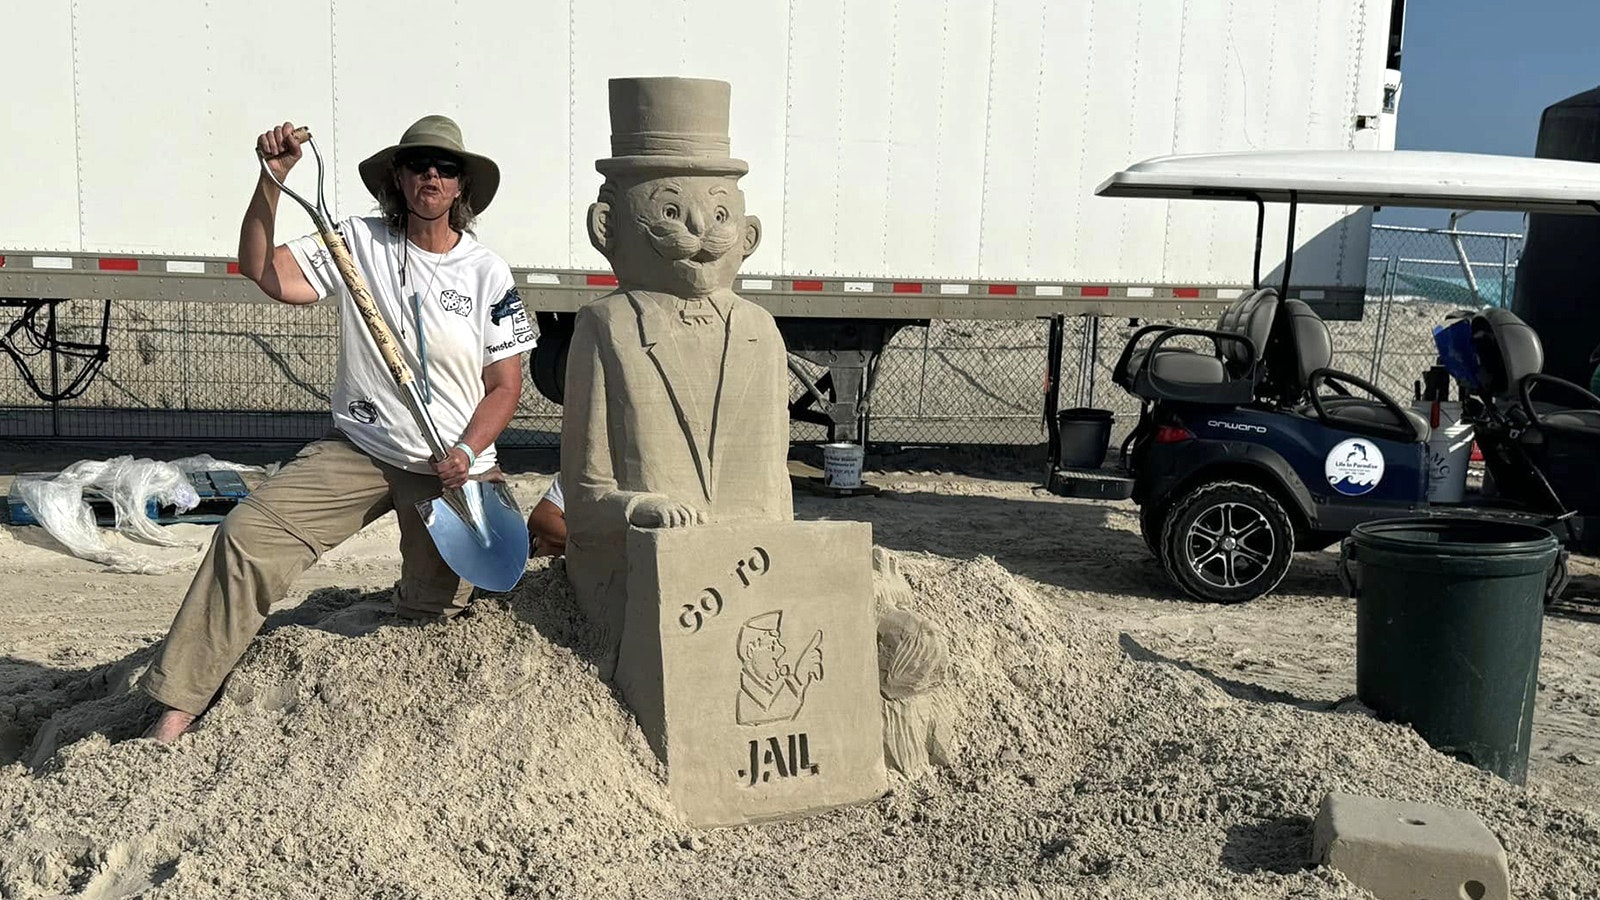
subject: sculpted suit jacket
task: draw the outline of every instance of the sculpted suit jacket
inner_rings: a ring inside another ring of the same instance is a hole
[[[675,339],[677,297],[635,291],[612,293],[582,308],[577,316],[566,372],[561,465],[569,533],[566,567],[581,602],[593,613],[596,600],[621,612],[628,577],[623,553],[629,513],[642,494],[660,494],[703,511],[709,523],[738,519],[793,520],[793,508],[787,461],[789,442],[787,357],[784,343],[769,312],[727,290],[711,298],[726,319],[695,327],[726,329],[724,359],[709,359]]]

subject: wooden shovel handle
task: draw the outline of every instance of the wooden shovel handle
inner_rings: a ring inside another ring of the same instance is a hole
[[[400,348],[392,332],[380,313],[369,288],[357,269],[342,236],[330,228],[321,232],[322,239],[351,294],[357,308],[395,382],[402,390],[414,380],[413,373],[402,356]]]

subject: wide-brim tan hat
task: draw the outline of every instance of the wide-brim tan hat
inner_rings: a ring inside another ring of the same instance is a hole
[[[489,205],[498,189],[500,178],[499,166],[487,157],[467,151],[464,146],[459,126],[449,117],[429,114],[408,127],[397,144],[381,150],[359,164],[358,171],[366,187],[377,198],[390,181],[395,154],[405,150],[419,148],[442,150],[461,158],[468,180],[468,203],[475,214],[481,214]]]

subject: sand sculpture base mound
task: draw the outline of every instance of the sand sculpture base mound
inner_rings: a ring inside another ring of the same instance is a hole
[[[281,615],[247,655],[204,727],[172,747],[123,740],[145,724],[143,703],[127,689],[149,651],[86,673],[48,673],[3,695],[0,717],[15,762],[0,770],[0,895],[16,898],[422,897],[795,896],[864,897],[1362,897],[1332,872],[1306,869],[1316,804],[1330,789],[1464,807],[1479,814],[1509,850],[1514,896],[1577,898],[1600,882],[1600,817],[1547,793],[1528,793],[1433,752],[1411,732],[1352,712],[1241,698],[1233,684],[1166,660],[1120,634],[1075,621],[986,557],[964,562],[911,553],[900,560],[913,592],[905,605],[945,629],[952,666],[949,696],[960,740],[955,762],[912,782],[891,774],[886,798],[795,822],[696,832],[677,820],[656,758],[617,697],[594,676],[595,647],[559,571],[532,571],[514,596],[480,602],[465,619],[445,625],[395,626],[378,598],[330,590]]]

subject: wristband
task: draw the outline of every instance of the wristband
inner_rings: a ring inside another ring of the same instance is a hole
[[[469,470],[476,462],[477,456],[469,444],[463,441],[458,441],[452,447],[463,449],[469,460],[468,464]]]

